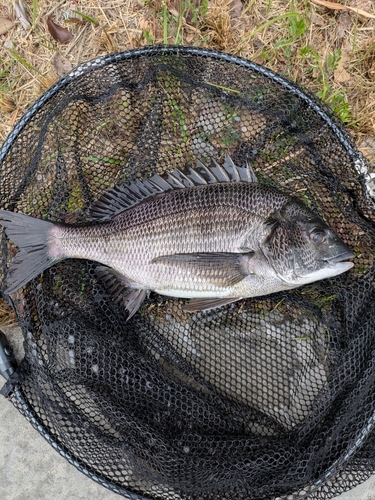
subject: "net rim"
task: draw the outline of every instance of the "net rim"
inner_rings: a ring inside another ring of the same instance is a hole
[[[23,396],[21,389],[19,385],[15,385],[9,399],[16,408],[20,411],[19,405],[22,409],[22,413],[24,416],[38,433],[65,459],[78,470],[97,483],[129,500],[152,500],[152,497],[147,497],[119,486],[98,474],[76,459],[72,453],[58,443],[52,436],[43,424],[39,420]],[[12,400],[16,398],[16,402]]]

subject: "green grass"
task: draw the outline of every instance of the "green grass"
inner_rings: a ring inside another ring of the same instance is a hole
[[[105,163],[114,164],[119,164],[119,165],[123,163],[123,161],[119,159],[108,157],[102,157],[102,158],[90,156],[91,157],[84,157],[83,159],[90,162],[101,163],[101,162]]]
[[[166,4],[166,0],[163,0],[162,10],[162,14],[163,34],[163,42],[166,46],[168,43],[168,34],[169,30],[170,18],[172,17],[168,12],[167,6]]]
[[[80,16],[87,22],[95,25],[96,24],[99,22],[95,19],[91,18],[88,16],[84,14],[79,11],[75,10],[72,10],[72,12]]]
[[[228,146],[228,148],[241,138],[241,137],[238,131],[231,126],[229,125],[225,128],[223,136],[222,134],[222,141],[227,148]]]
[[[315,284],[305,290],[302,290],[300,294],[307,298],[306,299],[313,303],[323,312],[329,312],[334,301],[340,297],[336,294],[323,296],[322,293],[317,284]]]
[[[15,84],[10,81],[10,70],[13,65],[14,61],[10,61],[7,65],[3,59],[0,59],[0,92],[5,92],[3,93],[10,91],[13,84]]]
[[[159,10],[157,6],[154,6],[153,2],[149,0],[143,0],[144,3],[149,6],[149,7],[162,25],[163,35],[163,42],[166,46],[171,40],[176,45],[181,45],[185,43],[183,31],[184,20],[188,19],[190,26],[199,27],[204,23],[204,19],[208,11],[208,0],[185,0],[177,3],[178,11],[170,10],[166,0],[162,0]],[[143,35],[147,43],[154,43],[154,37],[148,30],[144,30]]]
[[[17,61],[25,68],[29,70],[33,71],[41,76],[43,76],[43,75],[39,70],[29,63],[22,57],[19,54],[15,48],[14,43],[13,45],[13,49],[10,49],[11,54],[13,58]]]
[[[227,87],[212,83],[208,81],[205,83],[216,88],[230,92],[237,93],[235,94],[240,94],[240,91],[232,88]]]
[[[261,32],[272,25],[277,23],[282,20],[287,19],[293,19],[293,22],[291,24],[292,28],[289,28],[295,33],[294,37],[293,34],[288,40],[289,45],[295,40],[297,31],[302,33],[306,31],[307,27],[301,15],[295,12],[287,12],[289,13],[282,14],[271,19],[262,24],[253,30],[242,40],[240,45],[238,49],[239,52],[243,50],[244,43],[248,43],[255,35]],[[284,39],[281,39],[280,44],[285,43]],[[302,25],[304,29],[302,31]]]
[[[271,46],[267,46],[261,51],[260,56],[266,64],[274,64],[281,58],[285,61],[286,69],[285,73],[287,77],[295,79],[296,67],[311,80],[317,96],[330,106],[334,113],[348,126],[354,126],[355,122],[351,113],[346,90],[342,88],[336,91],[332,84],[334,72],[337,68],[342,56],[340,47],[336,49],[327,55],[325,62],[310,43],[308,38],[310,23],[309,14],[307,9],[303,14],[293,11],[273,17],[251,31],[241,42],[238,47],[239,53],[243,50],[246,44],[269,27],[280,24],[280,31],[285,33]],[[268,2],[268,9],[272,7],[272,2]]]
[[[314,81],[314,85],[318,90],[315,94],[323,101],[330,106],[334,113],[347,125],[354,125],[353,118],[350,109],[345,89],[335,90],[331,83],[334,72],[337,68],[342,56],[340,47],[327,55],[325,62],[312,46],[307,44],[298,51],[301,58],[301,68],[303,72],[308,74]]]
[[[35,24],[37,18],[38,6],[38,0],[33,0],[32,20],[32,25],[36,25]]]
[[[143,31],[143,35],[145,39],[148,44],[153,44],[154,42],[154,38],[150,33],[149,31],[145,30]]]

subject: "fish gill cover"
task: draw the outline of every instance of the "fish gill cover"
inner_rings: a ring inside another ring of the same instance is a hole
[[[17,371],[18,379],[10,400],[64,456],[92,478],[128,498],[183,500],[307,498],[328,499],[368,478],[375,470],[375,297],[374,289],[375,211],[367,183],[367,165],[336,118],[323,105],[291,83],[268,70],[239,58],[201,49],[174,47],[156,47],[115,54],[83,64],[53,87],[27,112],[1,149],[0,208],[79,227],[91,225],[89,209],[108,189],[195,166],[198,160],[207,165],[213,159],[222,164],[228,153],[236,165],[250,164],[260,183],[297,197],[329,226],[355,254],[353,269],[339,276],[268,296],[247,299],[213,310],[190,313],[183,309],[186,300],[151,294],[132,318],[115,301],[98,275],[94,261],[71,259],[57,263],[10,296],[24,335],[25,356]],[[2,233],[2,288],[4,292],[7,269],[18,248]]]

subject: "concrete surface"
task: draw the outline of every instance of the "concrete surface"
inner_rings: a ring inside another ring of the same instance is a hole
[[[11,404],[4,397],[0,395],[0,500],[79,500],[83,499],[98,500],[112,500],[123,498],[91,480],[61,457]],[[375,475],[367,481],[354,489],[339,496],[336,500],[375,500]],[[14,331],[1,328],[7,336],[11,335],[13,340],[12,345],[15,349],[18,358],[21,354],[21,345],[15,341]],[[0,375],[0,388],[5,381]]]

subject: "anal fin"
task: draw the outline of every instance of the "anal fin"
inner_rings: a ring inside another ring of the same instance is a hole
[[[128,320],[137,312],[148,292],[148,290],[131,288],[124,277],[119,273],[105,266],[97,266],[96,271],[97,276],[102,280],[105,286],[114,298],[115,303],[127,309],[129,313]]]

